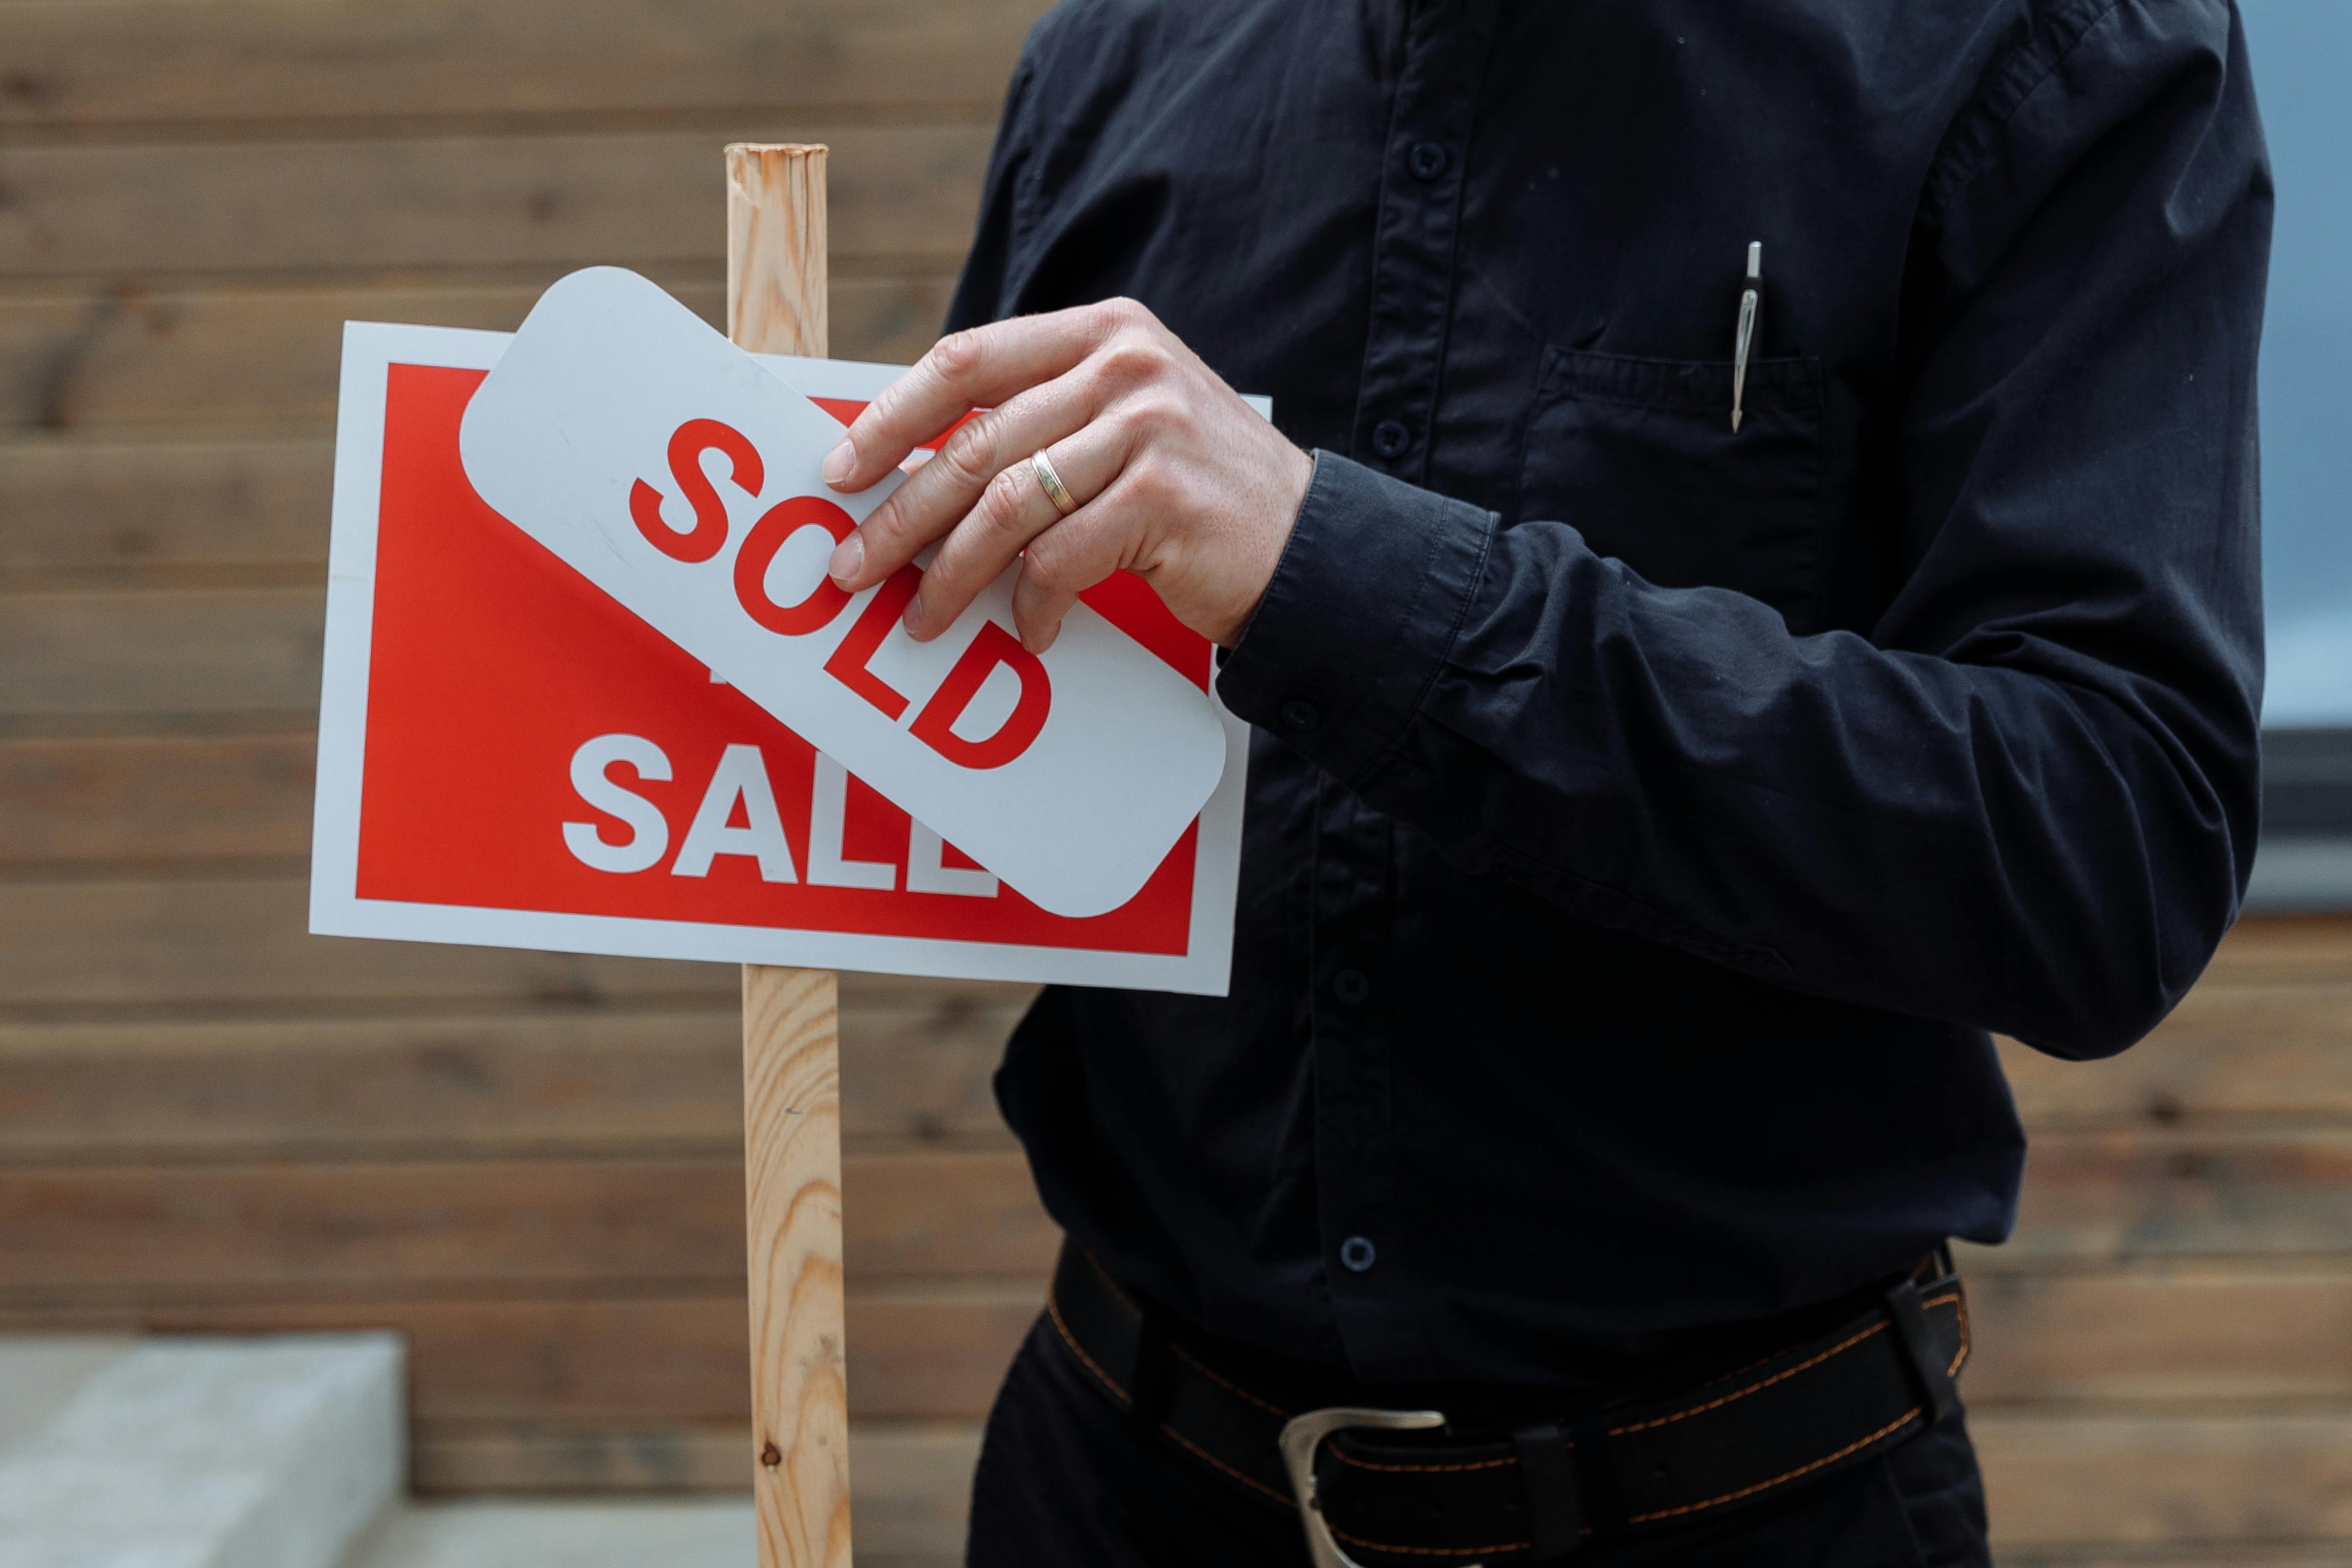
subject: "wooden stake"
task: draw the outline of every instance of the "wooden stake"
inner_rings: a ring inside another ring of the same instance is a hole
[[[846,1568],[852,1559],[845,1381],[836,974],[829,971],[746,965],[743,973],[747,1204],[755,1495],[761,1568]],[[730,339],[747,350],[821,357],[828,353],[825,147],[733,144],[726,148],[729,248],[727,321]]]

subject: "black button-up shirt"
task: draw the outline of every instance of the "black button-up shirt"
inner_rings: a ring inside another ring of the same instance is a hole
[[[1137,297],[1318,458],[1286,557],[1219,686],[1255,733],[1231,995],[1049,991],[1015,1037],[998,1087],[1052,1213],[1116,1272],[1208,1331],[1381,1382],[1573,1382],[1587,1357],[1640,1352],[1674,1330],[1791,1310],[1906,1266],[1948,1234],[1996,1241],[2011,1226],[2024,1150],[1988,1028],[2076,1058],[2125,1047],[2178,1000],[2233,918],[2255,839],[2259,679],[2254,369],[2272,195],[2242,43],[2229,0],[1076,0],[1039,24],[1014,79],[956,325],[1124,294]],[[1763,244],[1759,332],[1735,433],[1731,359],[1750,241]]]

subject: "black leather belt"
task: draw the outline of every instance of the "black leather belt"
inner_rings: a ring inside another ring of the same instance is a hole
[[[1589,1415],[1501,1428],[1447,1424],[1442,1412],[1339,1407],[1313,1410],[1203,1352],[1074,1246],[1063,1248],[1047,1309],[1064,1344],[1139,1423],[1256,1498],[1300,1512],[1318,1566],[1544,1562],[1571,1556],[1596,1537],[1647,1531],[1761,1500],[1880,1454],[1959,1409],[1954,1381],[1968,1355],[1967,1309],[1959,1282],[1942,1255],[1859,1304],[1856,1315],[1824,1332],[1671,1393],[1615,1401]]]

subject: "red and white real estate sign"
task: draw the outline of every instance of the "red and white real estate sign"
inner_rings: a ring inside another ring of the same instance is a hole
[[[321,933],[1223,994],[1227,984],[1248,731],[1214,702],[1212,647],[1179,625],[1140,581],[1123,574],[1092,592],[1055,648],[1033,660],[1019,651],[1001,584],[940,639],[917,646],[896,625],[908,583],[842,596],[821,575],[835,533],[887,494],[835,498],[814,480],[824,448],[896,368],[742,355],[639,279],[592,274],[569,300],[551,293],[522,336],[352,322],[343,348],[310,923]],[[604,358],[583,347],[591,327],[605,334]],[[491,374],[520,342],[512,374]]]

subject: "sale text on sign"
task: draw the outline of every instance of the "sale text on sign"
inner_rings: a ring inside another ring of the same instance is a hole
[[[344,341],[310,925],[322,933],[1220,993],[1227,982],[1247,730],[1214,703],[1212,650],[1124,573],[1090,593],[1047,653],[1030,656],[1011,633],[1008,579],[940,637],[917,645],[898,624],[920,564],[864,595],[845,595],[822,574],[834,542],[888,492],[835,497],[814,476],[844,420],[898,373],[888,367],[746,356],[641,279],[599,268],[551,289],[519,336],[353,322]]]

